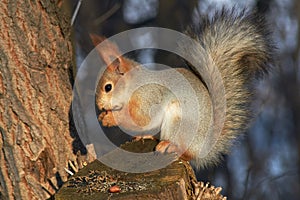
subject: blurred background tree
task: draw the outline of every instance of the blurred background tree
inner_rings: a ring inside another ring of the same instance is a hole
[[[296,0],[250,0],[246,1],[230,0],[193,0],[187,1],[171,0],[126,0],[122,1],[114,0],[83,0],[74,24],[74,38],[76,45],[76,57],[78,66],[93,47],[89,39],[88,33],[95,33],[109,37],[120,32],[137,27],[152,26],[163,27],[181,31],[193,21],[197,21],[199,14],[211,14],[225,5],[229,8],[234,6],[238,9],[256,9],[265,15],[270,25],[277,46],[276,67],[270,76],[259,84],[257,88],[256,100],[253,106],[259,114],[252,127],[232,150],[231,154],[225,157],[224,162],[219,166],[198,172],[198,179],[211,182],[214,186],[222,186],[224,195],[231,199],[300,199],[300,193],[300,113],[300,88],[299,51],[300,47],[299,40],[300,2]],[[163,54],[155,50],[144,50],[134,54],[135,59],[141,62],[165,62]],[[119,138],[120,131],[116,129],[108,136],[118,145],[128,138]],[[71,10],[75,10],[78,0],[70,0]],[[167,64],[176,66],[176,62]]]

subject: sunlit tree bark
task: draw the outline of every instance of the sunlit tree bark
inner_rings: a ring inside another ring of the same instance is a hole
[[[9,0],[0,2],[0,132],[0,199],[45,199],[55,192],[62,180],[66,180],[66,173],[64,169],[68,160],[75,158],[72,149],[72,139],[69,128],[69,112],[72,94],[72,89],[70,79],[71,75],[72,49],[70,38],[70,22],[60,9],[60,4],[53,0],[25,0],[21,1]]]

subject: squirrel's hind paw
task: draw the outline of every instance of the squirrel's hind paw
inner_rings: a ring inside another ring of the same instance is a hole
[[[163,153],[176,153],[182,159],[188,161],[192,159],[192,158],[191,154],[187,151],[183,152],[181,148],[177,145],[172,143],[171,142],[166,140],[163,140],[159,142],[155,148],[156,152]]]

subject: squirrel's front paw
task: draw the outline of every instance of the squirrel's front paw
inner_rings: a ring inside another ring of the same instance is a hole
[[[192,157],[188,151],[183,152],[183,151],[178,145],[174,144],[169,141],[165,140],[163,140],[159,142],[155,148],[156,151],[160,153],[175,153],[180,156],[183,160],[187,160],[188,161],[192,159]]]
[[[111,111],[104,111],[106,112],[102,112],[98,117],[98,120],[102,122],[102,125],[108,127],[117,126],[116,122],[113,115]]]
[[[137,141],[149,139],[152,140],[156,141],[159,140],[152,135],[138,135],[133,137],[133,141]]]

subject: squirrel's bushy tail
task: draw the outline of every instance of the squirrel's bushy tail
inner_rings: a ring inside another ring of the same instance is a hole
[[[252,77],[269,71],[269,65],[273,56],[274,46],[270,37],[270,32],[266,25],[264,17],[255,12],[251,13],[244,10],[240,12],[236,11],[236,9],[228,10],[224,8],[220,11],[215,13],[214,17],[211,19],[207,16],[202,17],[200,23],[191,27],[189,32],[191,36],[198,40],[203,46],[206,51],[211,57],[221,72],[227,75],[228,67],[229,66],[233,68],[232,70],[238,70],[242,74],[250,75]]]
[[[225,152],[229,149],[231,141],[239,134],[243,133],[249,125],[251,117],[251,113],[249,109],[252,93],[250,88],[251,80],[269,71],[270,65],[273,55],[274,48],[270,38],[270,34],[267,28],[263,17],[255,13],[250,13],[245,11],[237,12],[235,8],[231,10],[223,9],[210,18],[208,17],[203,17],[198,24],[190,27],[187,32],[189,36],[196,40],[200,43],[200,47],[184,47],[184,43],[180,45],[182,49],[189,49],[189,54],[196,58],[197,57],[206,56],[200,59],[205,68],[210,68],[212,64],[216,67],[218,72],[211,71],[214,73],[220,73],[224,90],[224,98],[226,102],[220,101],[222,93],[219,93],[220,87],[218,83],[207,83],[210,81],[214,82],[220,80],[209,80],[198,73],[207,86],[213,102],[214,122],[214,127],[219,127],[221,136],[212,136],[218,138],[212,150],[207,157],[214,157],[217,162],[219,154]],[[224,120],[219,119],[222,112],[220,104],[223,104],[226,111],[223,115]],[[205,158],[203,158],[200,165],[205,165]],[[210,76],[215,78],[214,74]]]

